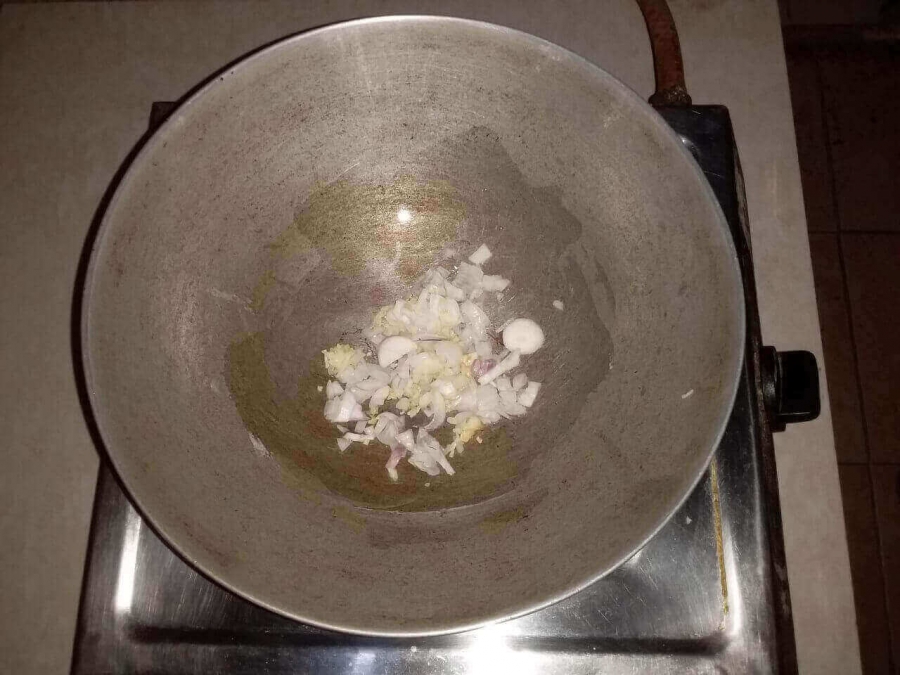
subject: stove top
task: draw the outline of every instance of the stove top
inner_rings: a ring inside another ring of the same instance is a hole
[[[363,638],[321,630],[276,615],[230,593],[201,575],[163,544],[126,498],[108,466],[101,466],[73,662],[73,673],[347,673],[372,675],[384,673],[646,673],[796,672],[796,664],[768,410],[772,396],[763,377],[770,360],[781,373],[777,353],[761,345],[741,175],[727,109],[717,105],[659,109],[698,160],[726,214],[741,260],[748,311],[747,354],[738,395],[724,436],[705,478],[664,529],[619,569],[569,599],[524,617],[454,636],[410,639]],[[153,127],[171,110],[173,104],[154,104]]]

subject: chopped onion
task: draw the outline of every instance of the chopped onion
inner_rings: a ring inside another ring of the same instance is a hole
[[[512,350],[502,361],[494,366],[478,379],[479,384],[485,384],[489,383],[504,373],[516,367],[520,364],[520,352],[517,350]]]
[[[490,320],[482,308],[470,300],[467,300],[460,305],[460,309],[462,316],[475,335],[481,336],[485,335],[487,329],[490,324]]]
[[[452,283],[470,295],[480,288],[484,275],[480,267],[463,262],[460,264],[459,269]]]
[[[373,393],[369,401],[370,410],[371,409],[375,410],[384,404],[390,392],[390,386],[384,385]]]
[[[544,335],[542,330],[537,323],[529,319],[523,318],[519,318],[514,320],[505,327],[502,334],[504,346],[511,350],[516,350],[525,355],[532,354],[542,347],[544,342]]]
[[[415,442],[414,434],[412,430],[407,430],[397,435],[396,439],[399,444],[407,451],[411,451],[414,446]]]
[[[528,384],[524,390],[518,394],[518,402],[527,408],[532,406],[541,387],[541,383],[531,381]]]
[[[468,258],[473,265],[482,265],[492,257],[492,253],[486,244],[483,244],[472,254]]]
[[[336,441],[342,453],[355,441],[368,446],[373,440],[391,448],[385,468],[392,481],[399,480],[398,466],[402,459],[430,476],[455,473],[447,458],[465,450],[465,444],[473,439],[481,443],[480,431],[487,425],[525,414],[537,395],[540,383],[529,382],[525,373],[508,374],[520,365],[522,356],[541,348],[545,337],[539,326],[529,319],[512,319],[500,327],[505,348],[498,354],[490,319],[479,302],[486,292],[500,298],[510,281],[498,275],[485,275],[481,268],[493,255],[484,244],[453,274],[443,267],[434,267],[425,274],[414,296],[383,307],[376,312],[371,325],[362,331],[371,352],[341,343],[323,352],[330,379],[319,390],[325,393],[324,416],[344,434]],[[453,439],[444,448],[430,433],[449,423],[453,426]],[[420,422],[416,416],[421,412],[427,420]]]
[[[486,360],[492,358],[492,346],[490,341],[484,340],[476,343],[475,350],[480,359]]]
[[[485,291],[490,292],[502,292],[507,288],[510,282],[509,280],[497,275],[484,275],[482,279],[482,286]]]
[[[346,390],[339,398],[334,398],[329,400],[325,407],[324,416],[330,421],[337,423],[345,423],[351,421],[356,406],[358,405],[352,393]]]
[[[390,457],[385,466],[388,473],[392,481],[396,482],[399,478],[396,468],[400,461],[406,455],[406,450],[403,448],[395,445],[392,449]]]
[[[400,336],[392,336],[387,338],[378,345],[378,362],[383,369],[392,364],[407,354],[416,351],[416,343],[408,338]]]
[[[435,344],[435,353],[442,358],[449,367],[457,367],[461,361],[463,356],[462,350],[458,344],[448,341],[441,341]]]

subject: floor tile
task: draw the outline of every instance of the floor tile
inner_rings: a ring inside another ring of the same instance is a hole
[[[846,230],[900,231],[900,123],[900,53],[877,50],[857,50],[822,53],[819,62],[825,114],[829,137],[840,228]]]
[[[882,562],[885,572],[885,587],[893,653],[893,662],[896,672],[900,672],[900,465],[873,467],[873,486],[882,554]]]
[[[792,24],[864,24],[873,23],[878,20],[882,0],[788,0],[788,15]]]
[[[800,49],[789,49],[786,53],[792,104],[807,222],[810,231],[835,231],[836,225],[831,174],[827,148],[825,124],[821,103],[821,95],[815,55],[812,51]]]
[[[842,234],[842,244],[848,285],[850,309],[856,347],[863,408],[867,428],[869,456],[872,462],[900,462],[900,311],[900,236],[893,234]]]
[[[839,462],[863,462],[867,461],[862,414],[850,328],[849,312],[845,296],[837,234],[810,233],[810,244],[828,384],[828,393],[834,430],[836,453]]]
[[[863,673],[867,675],[891,675],[890,634],[884,598],[884,586],[878,542],[877,523],[873,506],[873,498],[868,465],[841,465],[839,471],[852,576]]]

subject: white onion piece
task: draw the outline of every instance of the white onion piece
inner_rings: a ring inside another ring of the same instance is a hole
[[[482,279],[481,285],[484,291],[491,292],[501,292],[505,290],[510,283],[510,281],[498,275],[484,275]]]
[[[396,438],[398,434],[402,429],[403,424],[398,417],[390,413],[383,413],[379,418],[375,428],[376,437],[381,443],[392,447],[396,442]],[[391,415],[387,419],[385,415]]]
[[[472,264],[481,266],[491,258],[493,254],[487,246],[486,244],[481,244],[475,252],[470,255],[468,259]]]
[[[516,392],[512,389],[500,392],[500,398],[503,412],[511,416],[517,416],[525,414],[527,411],[525,407],[518,402]]]
[[[415,444],[414,432],[411,430],[407,430],[397,435],[396,440],[406,451],[411,451]]]
[[[355,409],[358,405],[352,393],[346,390],[339,398],[334,398],[329,400],[325,407],[324,416],[330,421],[336,423],[345,423],[355,419],[353,415]]]
[[[358,441],[366,443],[366,444],[374,438],[374,434],[371,429],[372,428],[367,428],[365,433],[361,433],[349,432],[344,434],[343,438],[352,441]]]
[[[541,383],[532,381],[528,383],[524,391],[518,393],[518,402],[527,408],[532,406],[541,387]]]
[[[491,413],[495,411],[499,405],[499,395],[497,389],[490,385],[483,385],[478,387],[476,394],[477,401],[476,408],[479,414]]]
[[[400,478],[396,468],[400,461],[406,455],[406,451],[403,447],[394,446],[392,449],[391,454],[385,467],[392,481],[396,482]]]
[[[361,405],[358,403],[356,403],[347,421],[352,421],[365,420],[369,418],[362,409]]]
[[[432,385],[432,389],[443,397],[450,398],[456,396],[456,387],[448,380],[441,379],[435,381]]]
[[[460,310],[463,318],[473,332],[478,335],[484,335],[487,329],[490,325],[490,321],[487,315],[478,305],[468,299],[460,305]]]
[[[471,294],[476,291],[479,290],[484,276],[483,272],[480,267],[463,262],[460,265],[457,273],[452,283],[467,293]]]
[[[490,359],[492,356],[492,346],[490,342],[486,340],[476,342],[475,350],[479,358],[483,360]]]
[[[505,406],[505,410],[509,416],[521,416],[526,414],[528,409],[524,406],[518,403],[512,403],[507,406]]]
[[[501,416],[499,412],[493,411],[488,412],[483,412],[479,413],[480,419],[486,424],[493,424],[501,420]]]
[[[410,339],[402,336],[391,336],[382,341],[378,347],[378,358],[379,366],[386,368],[407,354],[417,351],[416,343]]]
[[[361,420],[356,423],[354,430],[357,433],[363,433],[367,425],[367,421],[365,420]]]
[[[341,395],[344,391],[342,386],[338,382],[334,381],[328,381],[325,388],[326,397],[330,399]]]
[[[360,382],[349,386],[348,390],[352,392],[357,401],[361,403],[369,399],[375,392],[383,387],[390,380],[383,382],[370,377]]]
[[[390,386],[385,385],[373,393],[369,401],[370,409],[377,409],[385,403],[386,399],[390,392]]]
[[[431,409],[432,413],[432,419],[424,428],[425,430],[430,431],[439,428],[444,424],[446,417],[446,411],[444,398],[439,392],[433,392]]]
[[[438,465],[445,470],[448,475],[452,475],[456,472],[446,459],[443,449],[437,441],[424,429],[419,429],[415,448],[424,450],[427,454],[431,456]]]
[[[523,389],[528,383],[527,375],[524,373],[517,373],[512,380],[512,388],[516,391]]]
[[[455,406],[457,410],[464,411],[471,411],[477,406],[477,391],[475,387],[470,387],[461,392],[456,401]]]
[[[465,299],[466,295],[465,291],[454,285],[448,281],[444,281],[444,293],[447,297],[456,301],[462,301]]]
[[[494,366],[478,379],[479,384],[488,384],[501,375],[517,367],[520,363],[520,352],[517,350],[512,350],[504,359]]]
[[[463,355],[462,349],[455,343],[447,341],[442,341],[435,344],[435,353],[439,356],[451,367],[457,367],[462,359]]]
[[[511,390],[512,388],[511,382],[507,376],[501,376],[495,379],[495,385],[498,391],[502,393]]]
[[[337,439],[337,444],[339,449],[342,453],[351,445],[352,441],[346,438],[342,437]]]
[[[519,318],[509,323],[502,332],[504,346],[511,350],[516,350],[525,355],[532,354],[542,347],[544,343],[544,333],[537,323],[529,319]]]

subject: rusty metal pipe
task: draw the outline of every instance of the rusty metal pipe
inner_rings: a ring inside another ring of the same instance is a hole
[[[691,99],[686,88],[683,62],[679,40],[673,17],[666,0],[636,0],[646,23],[651,43],[654,65],[656,89],[649,101],[654,107],[671,106],[691,106]]]

